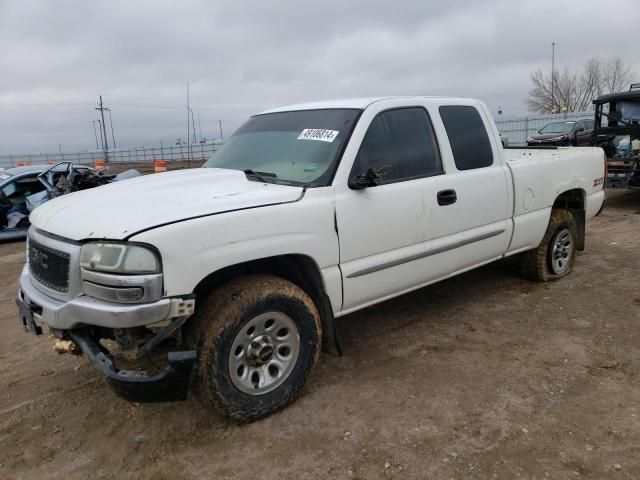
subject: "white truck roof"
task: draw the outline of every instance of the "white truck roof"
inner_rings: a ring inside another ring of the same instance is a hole
[[[438,96],[382,96],[380,97],[372,97],[352,98],[329,100],[303,103],[278,107],[260,112],[258,115],[271,113],[291,111],[322,109],[364,109],[374,103],[387,100],[400,99],[439,99],[446,98],[452,100],[460,100],[477,101],[469,98],[446,97]]]

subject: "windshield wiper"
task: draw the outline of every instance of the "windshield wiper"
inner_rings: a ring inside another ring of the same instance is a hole
[[[258,172],[251,169],[246,169],[242,171],[247,175],[253,176],[257,178],[262,182],[266,183],[270,183],[263,177],[276,178],[277,178],[277,174],[270,172]]]

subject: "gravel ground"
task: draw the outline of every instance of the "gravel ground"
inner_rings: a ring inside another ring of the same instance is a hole
[[[16,280],[23,263],[24,243],[0,244],[0,366],[0,479],[63,479],[322,478],[547,479],[593,478],[640,479],[640,275],[640,192],[610,193],[610,207],[588,227],[587,250],[578,256],[574,272],[563,280],[546,285],[521,280],[514,261],[499,262],[346,317],[338,325],[345,355],[341,358],[323,356],[300,399],[288,409],[265,420],[245,426],[234,426],[207,412],[196,399],[170,404],[132,404],[114,397],[101,377],[82,357],[56,354],[47,338],[26,336],[18,327],[13,300],[17,287]]]

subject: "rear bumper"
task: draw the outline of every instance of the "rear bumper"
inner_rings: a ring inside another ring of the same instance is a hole
[[[197,356],[195,351],[169,352],[168,357],[168,366],[164,372],[154,375],[148,375],[144,372],[134,371],[118,370],[109,352],[90,336],[89,332],[85,330],[69,331],[69,336],[88,358],[96,368],[105,375],[107,382],[115,393],[124,399],[134,402],[160,402],[186,400],[191,372]]]

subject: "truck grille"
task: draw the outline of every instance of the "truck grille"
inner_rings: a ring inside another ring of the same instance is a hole
[[[35,279],[47,287],[60,292],[67,292],[69,287],[69,275],[70,255],[64,252],[49,248],[30,240],[29,243],[29,268],[31,273]]]

